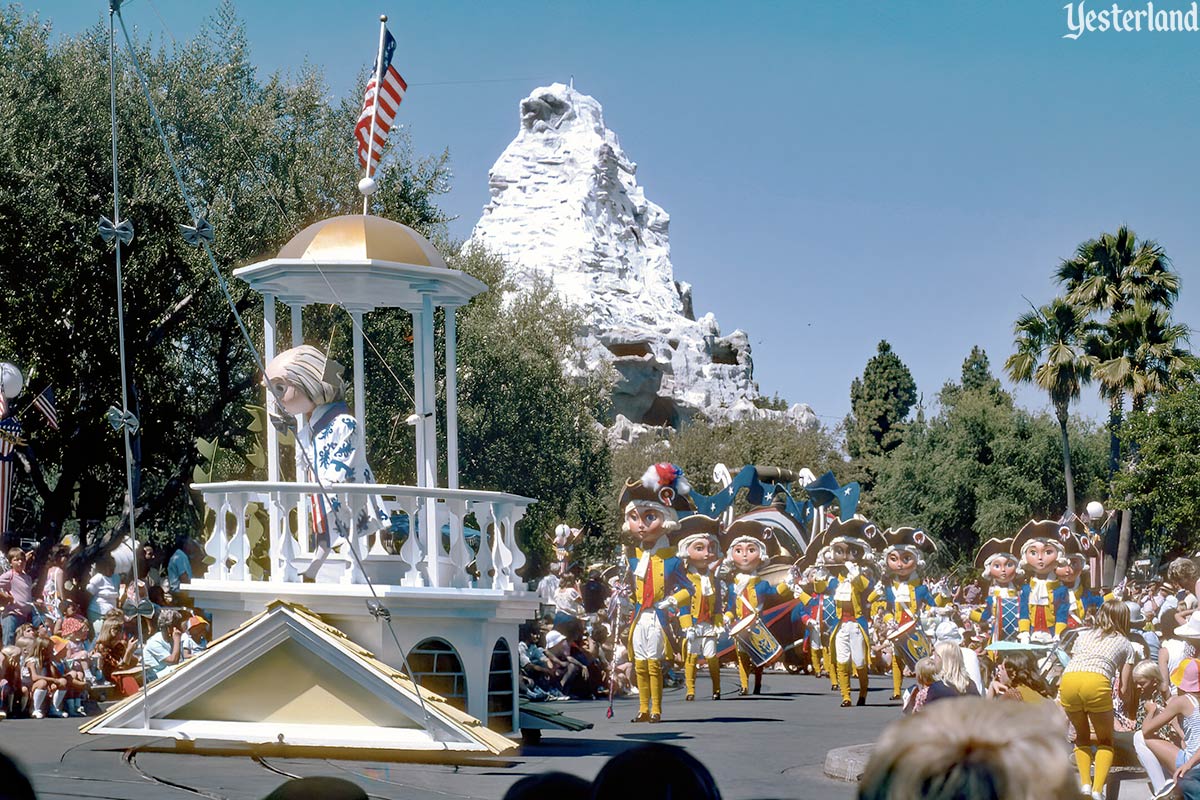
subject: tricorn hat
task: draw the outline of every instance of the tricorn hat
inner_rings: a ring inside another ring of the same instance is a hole
[[[1026,548],[1034,542],[1047,542],[1055,544],[1062,552],[1075,537],[1069,526],[1051,520],[1031,520],[1023,526],[1013,539],[1013,552],[1019,555],[1023,555]]]
[[[659,507],[668,513],[668,518],[674,521],[678,519],[679,512],[688,512],[693,510],[690,498],[691,487],[683,476],[682,469],[672,464],[664,462],[650,466],[640,479],[627,481],[619,499],[619,504],[623,513],[632,505],[650,505]]]
[[[764,562],[781,554],[781,546],[773,526],[761,520],[753,519],[736,519],[721,536],[721,547],[727,554],[736,542],[752,541],[758,545]]]
[[[975,567],[982,571],[986,569],[988,563],[997,556],[1003,556],[1015,562],[1019,561],[1013,546],[1013,541],[1012,537],[1003,539],[991,538],[981,546],[976,555],[975,560]]]
[[[710,538],[716,541],[718,546],[718,556],[720,556],[720,539],[721,529],[719,520],[698,513],[689,515],[679,520],[679,529],[673,534],[677,539],[677,554],[681,557],[685,556],[687,547],[695,540],[703,538]]]
[[[883,532],[882,537],[886,545],[885,553],[897,550],[906,550],[917,555],[926,555],[936,552],[937,544],[935,540],[922,530],[906,526],[894,529],[890,528]]]

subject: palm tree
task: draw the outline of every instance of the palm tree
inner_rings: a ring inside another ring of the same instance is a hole
[[[1154,395],[1178,389],[1181,384],[1194,378],[1196,361],[1186,346],[1189,332],[1187,326],[1173,323],[1167,310],[1141,300],[1119,312],[1112,314],[1106,324],[1094,327],[1086,346],[1094,361],[1093,374],[1100,386],[1101,395],[1110,401],[1110,407],[1114,409],[1118,428],[1125,398],[1129,397],[1132,410],[1140,412]],[[1127,566],[1131,532],[1131,513],[1127,506],[1122,510],[1115,568],[1114,582],[1120,582]],[[1135,442],[1131,447],[1130,467],[1136,456]]]
[[[1056,298],[1048,305],[1032,309],[1019,317],[1014,326],[1016,352],[1005,361],[1005,369],[1010,378],[1016,383],[1034,383],[1049,394],[1061,430],[1065,486],[1069,519],[1075,519],[1075,498],[1067,422],[1070,402],[1079,398],[1082,385],[1090,382],[1092,359],[1084,349],[1086,314],[1078,307],[1061,298]]]
[[[1121,376],[1123,359],[1131,358],[1141,343],[1125,337],[1136,333],[1137,326],[1110,329],[1109,324],[1136,304],[1168,313],[1179,293],[1179,279],[1162,247],[1152,240],[1138,241],[1135,232],[1122,225],[1115,234],[1104,233],[1079,245],[1073,258],[1062,261],[1055,276],[1066,292],[1066,300],[1097,321],[1092,326],[1095,332],[1088,347],[1089,353],[1104,370],[1095,372],[1103,395],[1110,402],[1110,474],[1120,467],[1120,430],[1124,398],[1134,387]],[[1129,547],[1131,519],[1127,508],[1122,513],[1115,583],[1123,575]],[[1140,402],[1154,392],[1146,391]]]

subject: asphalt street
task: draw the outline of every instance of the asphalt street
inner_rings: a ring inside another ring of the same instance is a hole
[[[462,798],[500,798],[513,782],[526,775],[557,769],[591,779],[611,756],[642,741],[662,741],[685,747],[712,771],[725,799],[794,798],[801,800],[842,800],[855,797],[854,785],[825,779],[821,768],[828,749],[873,741],[885,725],[899,716],[898,704],[887,702],[891,680],[875,678],[868,707],[843,709],[824,679],[767,672],[761,696],[735,697],[727,692],[737,681],[735,672],[724,672],[726,698],[710,701],[707,677],[700,676],[697,702],[684,703],[682,690],[668,690],[661,725],[633,724],[628,721],[636,712],[636,697],[618,700],[613,720],[605,719],[606,702],[559,702],[553,708],[594,724],[592,729],[574,733],[546,731],[541,742],[470,766],[306,758],[200,755],[160,751],[171,742],[79,734],[77,720],[11,720],[0,722],[0,749],[18,760],[31,776],[40,798],[87,798],[123,800],[208,797],[212,800],[249,800],[263,797],[289,775],[335,775],[359,782],[372,797],[439,800]]]

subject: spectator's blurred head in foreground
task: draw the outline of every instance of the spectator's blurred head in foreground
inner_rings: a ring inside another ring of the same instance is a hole
[[[686,798],[690,800],[720,800],[721,795],[711,774],[699,761],[680,747],[659,743],[647,743],[624,751],[610,759],[597,775],[593,783],[592,800],[630,800],[634,798]]]
[[[514,783],[504,795],[503,800],[588,800],[591,796],[591,784],[582,778],[562,772],[554,771],[541,774],[528,776]]]
[[[1077,796],[1077,776],[1068,758],[1065,723],[1049,704],[1005,703],[970,697],[928,705],[922,713],[899,720],[888,727],[879,740],[859,784],[858,800],[1049,800]]]

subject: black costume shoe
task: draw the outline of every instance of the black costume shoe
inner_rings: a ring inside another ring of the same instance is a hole
[[[844,708],[851,707],[852,704],[850,700],[843,700],[841,703],[841,707]]]
[[[753,689],[753,695],[760,695],[761,693],[761,685],[756,684]]]
[[[636,717],[631,720],[632,723],[637,723],[648,722],[652,720],[651,715],[647,712],[640,712]]]
[[[902,695],[898,694],[894,694],[888,698],[890,699],[888,700],[894,701],[902,699]]]
[[[695,701],[695,695],[692,693],[690,693],[685,696],[685,701],[691,702],[690,701]]]
[[[720,700],[721,698],[721,692],[719,691],[715,691],[712,696],[712,700]]]
[[[866,696],[860,696],[857,700],[856,705],[859,706],[866,706]]]
[[[649,717],[648,722],[652,724],[656,724],[661,722],[661,715],[657,714],[651,714]]]

